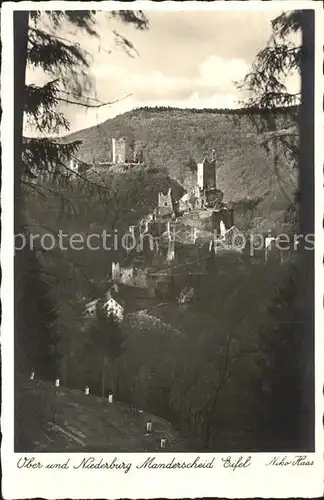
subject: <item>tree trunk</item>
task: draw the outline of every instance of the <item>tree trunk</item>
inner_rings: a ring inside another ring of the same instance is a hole
[[[22,223],[21,218],[21,190],[22,152],[23,115],[25,100],[25,79],[27,55],[28,31],[28,12],[14,12],[14,153],[14,233],[16,234],[21,232]],[[23,258],[22,252],[19,252],[14,259],[14,272],[15,276],[14,285],[14,331],[17,332],[18,328],[23,329],[25,323],[23,315],[17,311],[24,278],[17,279],[18,272]],[[15,373],[19,372],[22,368],[17,357],[17,333],[15,333]]]
[[[303,10],[302,15],[302,49],[301,74],[302,100],[299,117],[300,137],[300,233],[304,235],[314,234],[314,159],[315,155],[314,146],[314,102],[315,48],[315,14],[313,10]],[[304,369],[304,375],[302,383],[302,395],[304,411],[300,418],[300,431],[304,438],[304,446],[311,451],[314,447],[314,324],[314,251],[304,249],[303,239],[300,246],[303,254],[303,272],[298,285],[304,290],[305,306],[307,313],[304,335],[307,342],[303,349]]]
[[[29,13],[26,11],[14,12],[14,200],[15,206],[14,214],[15,232],[19,231],[21,224],[20,216],[21,194],[21,187],[20,185],[22,169],[22,147],[23,125],[23,117],[25,102],[25,83],[27,56],[28,32],[28,25]]]
[[[105,355],[102,361],[102,372],[101,389],[101,394],[103,398],[105,397],[106,383],[106,372],[107,358]]]

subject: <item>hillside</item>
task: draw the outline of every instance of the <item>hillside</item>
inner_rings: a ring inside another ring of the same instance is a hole
[[[189,442],[182,438],[178,432],[174,430],[171,424],[163,419],[120,402],[109,403],[107,399],[92,395],[85,395],[82,391],[65,388],[55,388],[53,383],[34,380],[19,385],[18,402],[19,411],[17,416],[20,441],[16,445],[16,451],[43,452],[67,451],[72,452],[130,452],[161,451],[160,444],[161,438],[165,438],[168,442],[165,451],[190,451]],[[146,421],[152,421],[152,433],[146,433]]]
[[[145,166],[166,170],[170,177],[186,188],[195,183],[194,163],[211,154],[211,150],[215,148],[218,167],[217,174],[218,187],[224,192],[225,201],[237,202],[246,199],[259,201],[255,216],[273,219],[279,219],[296,189],[296,175],[282,158],[274,165],[273,157],[265,151],[261,144],[261,140],[246,113],[241,110],[199,110],[168,108],[141,108],[118,116],[99,125],[78,132],[65,137],[64,140],[81,140],[82,144],[77,157],[87,162],[102,162],[111,160],[111,138],[121,136],[125,136],[142,150]],[[286,119],[282,113],[277,119],[282,122]]]

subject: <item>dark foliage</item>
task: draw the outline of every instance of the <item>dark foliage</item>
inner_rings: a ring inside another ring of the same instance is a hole
[[[299,259],[296,263],[287,265],[283,270],[283,277],[279,285],[277,293],[268,309],[272,321],[265,326],[260,336],[260,345],[263,361],[261,365],[259,401],[258,407],[260,414],[261,429],[265,432],[267,448],[282,451],[297,451],[301,446],[305,449],[312,449],[312,439],[314,399],[313,378],[313,361],[314,355],[312,313],[304,299],[304,290],[309,289],[303,268],[306,259]]]
[[[69,123],[63,114],[56,111],[59,101],[78,103],[91,107],[91,103],[87,97],[83,97],[85,88],[91,89],[91,82],[87,75],[91,59],[90,54],[79,45],[55,35],[55,29],[63,23],[67,23],[84,31],[91,36],[97,37],[95,11],[47,11],[41,13],[37,11],[31,13],[28,37],[27,58],[27,65],[42,69],[51,80],[42,86],[31,85],[27,86],[24,98],[24,110],[28,120],[32,126],[42,133],[56,134],[60,131],[69,129]],[[134,25],[138,29],[143,30],[148,28],[148,20],[141,11],[136,12],[124,11],[107,13],[108,16],[118,18],[123,22]],[[115,31],[116,43],[129,52],[136,50],[130,41]],[[29,140],[28,146],[29,156],[37,169],[39,157],[37,144]],[[59,152],[60,146],[46,138],[44,145],[45,152],[52,145],[61,157],[65,155],[65,151]],[[41,20],[45,17],[53,29],[53,33],[43,30]],[[73,96],[73,100],[68,99],[69,95]],[[72,149],[76,144],[71,144]],[[39,139],[39,143],[43,140]]]
[[[64,115],[56,111],[63,88],[81,99],[85,85],[88,86],[87,71],[91,60],[88,53],[79,45],[54,35],[56,29],[63,23],[67,23],[85,31],[88,35],[97,36],[95,24],[95,11],[31,11],[29,15],[29,27],[25,27],[27,33],[19,33],[20,40],[28,36],[26,53],[21,53],[26,49],[17,47],[15,51],[20,52],[20,64],[42,69],[50,79],[44,86],[25,85],[25,92],[19,96],[22,104],[20,121],[23,113],[39,132],[54,134],[61,129],[69,130],[69,124]],[[30,371],[33,367],[43,378],[52,378],[56,375],[59,358],[56,351],[58,340],[54,326],[55,312],[53,293],[55,289],[44,280],[44,276],[52,274],[39,264],[39,260],[33,252],[19,251],[16,260],[16,271],[21,283],[16,286],[20,296],[15,295],[16,307],[16,334],[17,356],[16,371]],[[67,164],[80,145],[79,141],[71,141],[62,145],[52,138],[24,138],[20,148],[21,137],[15,136],[16,147],[21,153],[21,164],[15,166],[17,183],[24,185],[31,198],[23,191],[25,203],[36,194],[41,209],[53,201],[53,196],[57,196],[56,202],[67,217],[75,215],[73,208],[67,197],[59,193],[62,188],[68,193],[71,188],[71,172]],[[121,16],[113,13],[108,15],[118,17],[125,23],[131,23],[139,29],[146,29],[149,23],[143,13],[131,13],[127,11]],[[22,221],[22,214],[24,207],[20,203],[22,198],[17,194],[16,199],[17,227],[24,229],[25,225]],[[78,188],[86,182],[90,197],[94,188],[98,193],[99,186],[85,179],[80,174]],[[53,28],[53,33],[45,31],[42,24],[44,16]],[[19,115],[17,103],[15,114]],[[128,41],[124,39],[126,47]]]
[[[16,320],[15,329],[15,369],[17,373],[28,373],[33,370],[46,380],[52,380],[58,375],[57,336],[57,331],[56,327],[57,313],[49,285],[45,281],[35,253],[30,250],[26,249],[18,252],[15,257],[16,265],[17,295],[15,299],[15,316]]]
[[[293,11],[287,13],[283,13],[272,21],[273,33],[266,47],[258,52],[253,64],[251,73],[247,74],[240,86],[246,90],[250,96],[245,106],[247,110],[255,107],[267,110],[281,106],[289,109],[289,123],[283,123],[279,128],[270,112],[257,116],[250,113],[251,118],[259,133],[263,135],[263,143],[267,150],[279,147],[287,156],[288,160],[293,161],[296,168],[298,164],[298,138],[299,134],[298,119],[298,106],[301,100],[301,92],[293,93],[288,92],[285,82],[285,78],[294,73],[300,74],[300,69],[302,53],[302,48],[291,41],[291,35],[301,31],[302,11]]]
[[[102,398],[106,395],[107,389],[111,392],[115,393],[115,377],[113,365],[115,360],[119,358],[124,350],[122,345],[124,339],[122,331],[118,323],[112,315],[107,315],[104,309],[103,301],[97,302],[97,314],[95,319],[89,330],[89,341],[86,345],[86,351],[88,352],[89,360],[87,364],[90,373],[89,377],[93,382],[94,390],[100,391]],[[108,382],[108,389],[106,386],[107,373],[109,375]],[[99,380],[95,378],[98,372]],[[100,371],[95,368],[96,364]]]

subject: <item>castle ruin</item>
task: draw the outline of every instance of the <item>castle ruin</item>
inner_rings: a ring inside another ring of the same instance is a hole
[[[197,184],[200,190],[211,189],[216,189],[216,161],[214,157],[211,161],[209,161],[205,158],[202,163],[197,163]],[[214,156],[214,152],[213,155]]]
[[[118,139],[114,138],[112,140],[112,163],[115,164],[124,164],[128,162],[130,153],[126,137],[123,137]]]
[[[172,196],[171,188],[170,187],[166,195],[163,194],[163,192],[159,192],[158,195],[158,215],[162,216],[171,215],[174,213],[174,202]]]

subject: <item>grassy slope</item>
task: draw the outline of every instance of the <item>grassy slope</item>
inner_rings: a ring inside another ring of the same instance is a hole
[[[85,161],[106,161],[111,159],[111,140],[113,136],[124,135],[144,145],[144,161],[146,165],[166,168],[170,176],[186,187],[192,185],[196,179],[187,165],[191,157],[196,161],[210,155],[212,149],[216,149],[218,168],[217,177],[218,187],[224,191],[225,201],[236,201],[248,198],[262,198],[259,207],[259,215],[273,219],[278,218],[287,205],[296,187],[295,177],[290,168],[285,162],[280,161],[276,170],[272,157],[265,152],[253,126],[246,115],[207,110],[198,113],[193,110],[177,109],[140,109],[120,115],[101,124],[78,132],[69,136],[68,139],[81,139],[83,143],[77,155]]]
[[[19,387],[17,423],[21,438],[20,445],[18,451],[38,452],[42,451],[47,452],[129,452],[160,451],[160,438],[166,438],[168,445],[165,451],[186,451],[190,450],[189,443],[174,430],[171,424],[163,419],[118,402],[109,405],[108,400],[92,395],[86,396],[82,391],[63,388],[55,388],[53,383],[33,380],[23,383]],[[152,433],[146,435],[145,426],[148,420],[152,421],[153,429]]]

